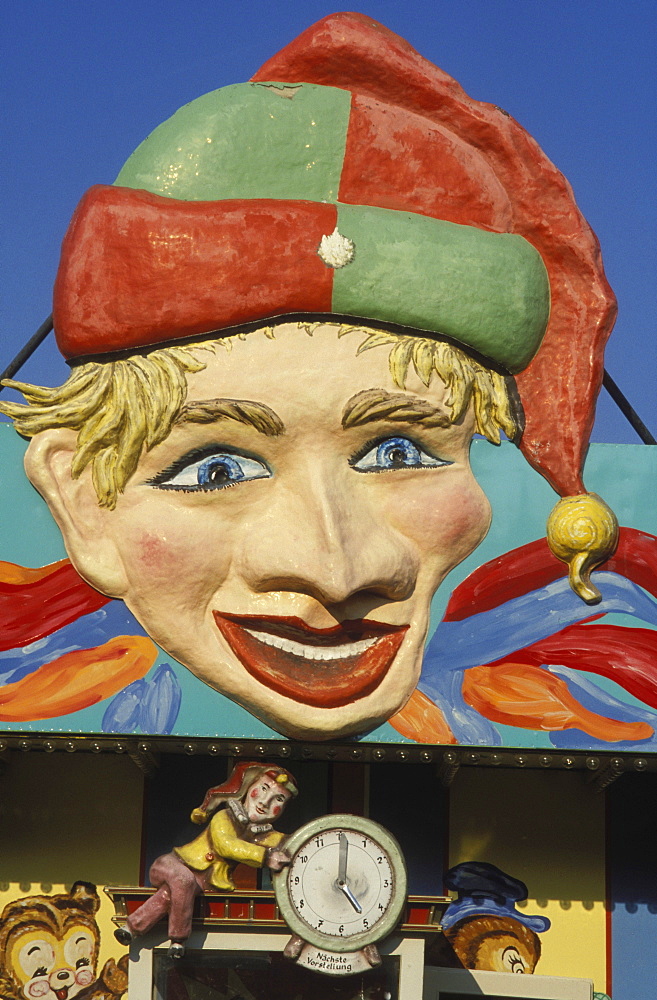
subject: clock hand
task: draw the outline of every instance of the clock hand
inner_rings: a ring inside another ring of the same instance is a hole
[[[338,875],[337,882],[338,886],[345,895],[357,913],[362,913],[362,908],[347,884],[347,870],[348,844],[348,839],[344,833],[340,831],[339,838],[339,856]]]
[[[339,883],[342,891],[347,897],[347,898],[357,913],[362,913],[362,908],[358,901],[349,888],[345,883]]]
[[[343,832],[340,832],[339,837],[339,852],[338,883],[342,888],[346,880],[348,845],[348,840],[346,836]]]

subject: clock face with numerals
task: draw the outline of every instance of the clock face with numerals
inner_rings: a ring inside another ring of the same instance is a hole
[[[406,871],[401,851],[396,841],[384,828],[370,820],[346,814],[336,814],[319,818],[299,829],[285,844],[285,849],[292,857],[291,864],[273,878],[279,909],[291,930],[310,944],[332,951],[355,951],[386,936],[397,923],[406,898]]]

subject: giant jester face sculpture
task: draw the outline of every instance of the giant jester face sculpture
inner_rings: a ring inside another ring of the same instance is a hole
[[[393,714],[407,701],[418,682],[431,598],[446,573],[474,549],[489,528],[489,505],[470,471],[468,449],[476,421],[469,405],[453,423],[445,385],[437,375],[427,387],[413,371],[403,392],[392,382],[385,349],[355,354],[367,333],[355,331],[340,339],[338,326],[324,323],[308,333],[295,322],[274,327],[269,340],[260,330],[215,351],[194,350],[207,367],[189,376],[187,398],[165,439],[142,456],[112,509],[100,508],[89,468],[75,481],[70,474],[76,435],[70,430],[45,431],[32,441],[27,470],[47,498],[62,528],[75,566],[101,591],[124,599],[151,637],[205,681],[283,731],[305,736],[358,732]]]
[[[5,405],[21,432],[33,437],[26,461],[29,476],[50,504],[78,573],[103,593],[123,599],[154,640],[198,676],[285,734],[319,739],[361,733],[396,713],[410,697],[419,676],[431,597],[447,573],[473,550],[489,528],[489,507],[468,466],[472,433],[520,441],[529,460],[565,495],[584,493],[579,472],[601,370],[601,344],[613,320],[613,301],[600,269],[595,239],[579,214],[563,179],[521,128],[500,110],[470,100],[456,83],[388,31],[361,15],[341,13],[312,27],[245,84],[219,90],[187,105],[152,134],[127,162],[114,187],[95,187],[83,198],[66,236],[55,292],[55,329],[74,374],[61,390],[22,388],[31,406]],[[586,578],[593,558],[568,529],[568,515],[556,519],[562,558],[572,559],[572,584],[587,601],[597,599]],[[598,562],[613,543],[613,518],[609,537],[595,549]],[[577,396],[563,419],[563,399]]]

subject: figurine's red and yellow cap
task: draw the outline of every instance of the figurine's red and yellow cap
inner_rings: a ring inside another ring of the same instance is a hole
[[[614,300],[603,276],[596,239],[577,209],[568,184],[524,130],[501,109],[471,100],[454,80],[421,57],[408,43],[365,16],[346,13],[333,15],[311,27],[263,67],[250,83],[227,87],[193,101],[156,129],[127,161],[114,186],[93,188],[79,205],[65,240],[55,291],[54,321],[60,347],[69,360],[151,347],[296,315],[367,321],[453,341],[505,371],[516,374],[527,419],[522,447],[529,459],[562,494],[580,492],[580,470],[602,372],[602,346],[614,320]]]
[[[252,784],[266,776],[274,781],[287,791],[292,799],[298,795],[298,788],[295,777],[286,769],[277,765],[265,764],[253,762],[241,762],[234,767],[226,782],[207,790],[201,806],[194,809],[191,814],[192,823],[200,824],[205,823],[211,815],[222,804],[231,799],[242,799]]]

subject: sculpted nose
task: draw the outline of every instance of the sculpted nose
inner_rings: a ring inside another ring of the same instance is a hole
[[[339,604],[358,593],[368,592],[391,601],[402,601],[412,594],[417,575],[417,557],[408,540],[386,523],[381,512],[373,510],[366,496],[332,477],[315,474],[296,484],[294,489],[281,489],[273,502],[257,520],[251,520],[245,533],[241,555],[242,573],[249,586],[257,592],[291,591],[310,595],[325,605]]]

